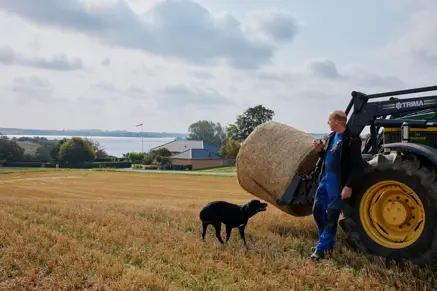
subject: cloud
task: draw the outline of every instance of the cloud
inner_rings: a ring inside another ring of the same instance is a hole
[[[333,61],[326,59],[313,59],[315,60],[311,60],[306,63],[306,67],[309,73],[322,78],[329,79],[336,79],[340,77],[336,65]]]
[[[419,1],[417,4],[423,8],[412,14],[405,24],[404,28],[399,35],[385,45],[383,49],[375,54],[377,59],[381,62],[385,62],[391,70],[402,70],[413,80],[417,77],[412,83],[421,82],[422,77],[418,74],[436,75],[437,71],[437,19],[435,16],[437,9],[437,1]]]
[[[175,85],[170,85],[157,91],[160,97],[158,101],[162,106],[166,106],[174,108],[189,106],[202,106],[213,107],[219,105],[230,105],[234,103],[231,100],[221,95],[220,93],[213,89],[203,89],[195,88],[180,84]]]
[[[125,94],[132,98],[137,99],[148,99],[148,96],[146,90],[134,85],[131,85],[126,91],[125,89]]]
[[[2,46],[0,49],[0,63],[4,65],[15,65],[27,67],[31,67],[41,69],[53,70],[60,71],[66,71],[81,70],[84,68],[81,58],[69,58],[63,54],[58,55],[51,59],[37,58],[28,58],[21,56],[14,51],[10,46]]]
[[[100,82],[94,85],[91,87],[105,92],[106,93],[117,93],[121,91],[112,84],[107,82]]]
[[[294,85],[296,81],[298,81],[302,80],[303,75],[301,74],[295,73],[291,73],[287,71],[283,72],[276,72],[260,71],[255,74],[255,77],[260,80],[265,81],[272,81],[285,83],[289,83],[293,82]]]
[[[322,58],[320,59],[312,59],[306,62],[305,67],[306,71],[309,75],[309,77],[316,77],[323,80],[357,86],[367,88],[377,88],[384,89],[391,88],[391,89],[404,87],[404,82],[399,77],[393,76],[385,76],[369,71],[358,65],[349,65],[338,68],[337,64],[331,60]]]
[[[270,10],[256,10],[248,13],[246,22],[245,27],[251,34],[255,34],[262,39],[274,41],[279,42],[288,42],[293,40],[298,31],[301,26],[295,18],[290,13],[286,11]]]
[[[215,79],[215,76],[212,74],[207,72],[195,71],[191,73],[193,74],[192,75],[197,78],[202,79],[208,80],[211,79]]]
[[[157,2],[151,9],[144,14],[140,15],[135,14],[124,1],[113,1],[106,5],[86,6],[87,1],[71,0],[50,0],[42,1],[24,0],[18,1],[0,0],[0,8],[37,24],[52,26],[77,32],[93,37],[103,43],[142,51],[165,57],[173,57],[192,64],[203,65],[215,65],[220,61],[224,61],[234,68],[247,69],[254,69],[270,63],[276,48],[270,44],[250,38],[243,29],[244,25],[232,16],[226,13],[220,14],[213,14],[198,3],[190,0],[166,0]],[[249,26],[259,28],[262,33],[269,38],[278,41],[291,40],[296,32],[296,23],[289,13],[285,12],[270,11],[265,13],[257,12],[252,14],[249,18]]]
[[[23,66],[27,66],[31,67],[51,70],[66,71],[79,70],[83,69],[83,65],[80,58],[75,58],[69,59],[63,54],[59,54],[61,55],[56,56],[52,59],[48,60],[41,58],[28,59],[24,59],[18,60],[18,63]]]
[[[14,63],[16,59],[16,55],[14,50],[9,46],[0,46],[0,63],[7,65],[13,64]]]
[[[39,40],[35,39],[37,40],[35,40],[28,42],[28,45],[32,48],[36,50],[40,50],[41,48],[41,46]]]
[[[101,92],[104,92],[105,97],[114,99],[116,98],[120,99],[124,97],[129,97],[133,99],[148,99],[148,92],[140,87],[135,85],[136,84],[132,84],[125,89],[122,89],[118,88],[111,83],[105,82],[99,82],[97,83],[92,85],[90,89],[96,89]]]
[[[32,76],[28,77],[18,77],[14,78],[14,81],[12,86],[12,90],[20,100],[27,102],[28,101],[37,101],[45,103],[56,101],[53,97],[53,87],[51,83],[46,79],[42,79],[36,76]]]
[[[359,86],[368,88],[372,88],[391,89],[396,90],[405,86],[404,82],[400,78],[393,76],[385,76],[367,71],[359,67],[355,66],[345,71],[346,71],[348,80],[354,83]]]
[[[105,67],[109,67],[111,63],[111,59],[108,57],[106,57],[101,63],[101,65]]]

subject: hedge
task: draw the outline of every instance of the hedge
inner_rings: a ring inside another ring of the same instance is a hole
[[[132,168],[135,169],[147,169],[149,170],[154,169],[158,169],[158,165],[153,165],[155,164],[150,165],[138,164],[132,164]]]
[[[170,167],[174,170],[192,170],[192,165],[173,165]]]
[[[59,163],[59,168],[75,168],[80,169],[103,168],[130,168],[132,163],[128,162],[93,162],[73,164],[62,163]],[[3,162],[1,165],[4,167],[37,167],[56,168],[56,162],[50,162],[46,163],[42,162]]]
[[[1,163],[1,166],[6,167],[24,167],[22,168],[29,167],[41,167],[44,162],[35,162],[31,161],[27,162],[11,162],[7,161]]]

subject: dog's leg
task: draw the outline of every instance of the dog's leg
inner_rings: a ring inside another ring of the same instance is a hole
[[[216,236],[218,240],[219,240],[221,244],[225,244],[224,243],[221,237],[221,223],[219,222],[215,222],[217,223],[213,223],[213,225],[215,228],[216,232]]]
[[[245,226],[247,225],[241,225],[239,228],[240,237],[241,237],[245,245],[246,245],[245,232],[244,233],[245,229]]]
[[[231,226],[227,225],[226,226],[226,241],[227,243],[229,239],[231,234],[232,228]]]
[[[210,224],[203,222],[202,224],[203,228],[202,237],[203,241],[205,241],[205,237],[208,225]]]

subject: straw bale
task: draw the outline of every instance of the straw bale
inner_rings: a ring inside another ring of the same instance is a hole
[[[314,139],[312,135],[281,123],[270,121],[259,126],[252,132],[242,145],[236,160],[236,168],[239,185],[245,190],[255,196],[273,205],[283,211],[294,216],[305,216],[311,214],[312,205],[299,205],[285,206],[276,204],[276,200],[281,197],[287,187],[290,183],[293,177],[297,174],[309,173],[313,169],[317,162],[318,156],[313,147],[312,143]]]

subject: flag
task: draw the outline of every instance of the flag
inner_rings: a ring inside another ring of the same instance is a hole
[[[144,124],[142,123],[137,125],[136,126],[136,127],[141,126]]]

